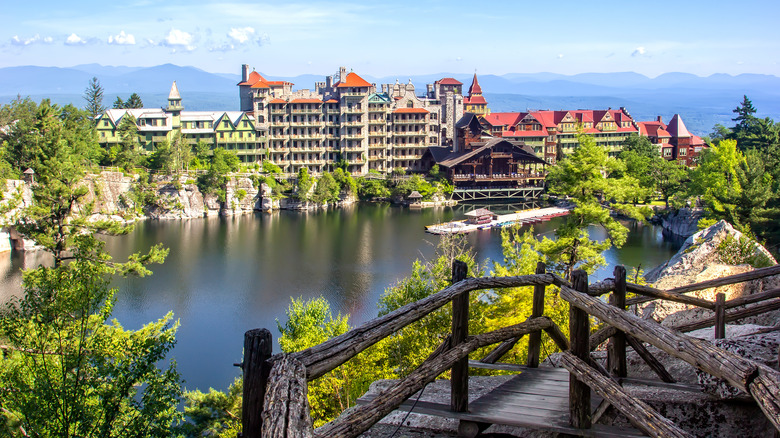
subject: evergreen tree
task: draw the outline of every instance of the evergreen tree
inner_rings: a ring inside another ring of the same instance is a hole
[[[106,108],[103,104],[104,91],[97,77],[93,77],[85,90],[83,98],[87,102],[85,108],[92,120],[104,112]]]
[[[114,102],[112,107],[115,109],[121,109],[125,108],[125,103],[122,99],[121,97],[117,96],[115,101]]]
[[[31,132],[24,126],[18,127],[36,148],[30,156],[38,182],[32,187],[32,205],[23,209],[13,225],[21,234],[44,248],[53,258],[53,267],[42,267],[26,272],[23,277],[24,296],[10,301],[0,314],[0,335],[9,345],[0,364],[0,386],[3,390],[0,436],[72,437],[170,436],[170,427],[181,417],[176,408],[180,392],[180,380],[174,364],[160,365],[174,343],[175,326],[170,315],[137,331],[124,330],[117,322],[108,323],[116,292],[109,288],[111,273],[148,275],[146,264],[163,261],[167,251],[156,245],[146,254],[134,254],[124,264],[113,261],[96,235],[127,233],[132,227],[105,220],[91,221],[92,205],[86,201],[88,192],[84,177],[89,165],[92,147],[96,142],[93,128],[84,113],[69,105],[60,111],[44,102],[39,109]]]
[[[609,209],[601,204],[609,201],[611,208],[638,220],[644,220],[650,213],[648,208],[637,208],[624,202],[634,199],[637,190],[641,190],[637,179],[630,176],[614,177],[625,173],[625,167],[621,162],[609,156],[605,148],[598,146],[592,136],[580,135],[578,137],[579,147],[550,171],[547,177],[549,191],[554,194],[570,196],[577,205],[566,218],[565,223],[556,230],[556,239],[543,238],[536,246],[536,251],[544,255],[549,266],[563,274],[568,278],[577,266],[590,272],[605,263],[602,252],[613,246],[620,248],[625,243],[628,229],[611,217]],[[588,232],[589,226],[601,226],[606,232],[608,238],[602,242],[590,239]]]
[[[738,115],[734,118],[731,119],[737,123],[733,130],[736,132],[740,132],[747,131],[755,119],[756,118],[752,115],[756,113],[756,109],[753,105],[751,100],[745,95],[743,95],[743,100],[732,112]]]
[[[132,109],[143,108],[143,103],[140,97],[137,93],[132,93],[128,99],[124,104],[124,108]]]

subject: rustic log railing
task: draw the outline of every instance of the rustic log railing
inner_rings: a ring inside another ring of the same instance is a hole
[[[684,293],[780,274],[780,265],[664,291],[650,287],[627,283],[625,269],[616,266],[613,279],[589,286],[585,271],[574,271],[571,283],[551,273],[540,262],[533,276],[467,278],[465,263],[454,262],[452,285],[437,293],[368,322],[340,336],[300,352],[272,356],[270,331],[253,329],[246,333],[244,354],[243,437],[355,437],[364,432],[445,371],[451,370],[451,412],[468,412],[468,354],[487,346],[499,344],[477,364],[494,364],[524,336],[529,334],[527,367],[533,368],[539,365],[542,330],[563,352],[560,363],[570,372],[569,397],[571,426],[586,430],[611,405],[626,416],[633,425],[652,436],[690,436],[623,390],[618,382],[627,377],[626,350],[630,346],[665,383],[676,381],[642,343],[647,343],[729,383],[751,395],[775,427],[780,431],[780,372],[716,347],[709,342],[687,336],[683,332],[715,325],[716,338],[725,336],[725,322],[780,309],[780,288],[726,301],[723,294],[718,294],[715,302],[689,296]],[[308,382],[329,372],[384,338],[450,303],[453,307],[452,333],[426,361],[398,384],[318,429],[313,430],[306,395]],[[468,303],[471,290],[534,286],[532,313],[525,322],[486,333],[470,335],[468,329]],[[713,317],[670,329],[626,311],[626,306],[661,299],[713,310]],[[551,284],[560,288],[560,297],[570,304],[570,340],[544,312],[545,288]],[[607,366],[603,367],[591,359],[590,352],[608,339]],[[591,411],[590,396],[591,388],[604,399],[594,415]],[[591,315],[606,325],[591,334]],[[474,436],[478,431],[473,424],[460,430],[463,435]],[[611,292],[609,305],[597,297]],[[627,301],[626,291],[640,295]]]

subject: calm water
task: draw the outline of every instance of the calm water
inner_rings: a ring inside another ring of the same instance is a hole
[[[323,296],[330,302],[334,313],[348,314],[353,325],[375,317],[378,298],[388,286],[409,274],[414,259],[432,259],[438,237],[424,233],[424,226],[461,217],[472,206],[411,210],[385,205],[362,205],[349,208],[311,213],[285,212],[179,221],[152,221],[139,224],[131,235],[108,239],[108,250],[120,261],[133,252],[145,251],[159,241],[171,250],[164,265],[154,267],[152,277],[120,279],[115,284],[120,289],[114,315],[125,327],[135,329],[172,311],[181,324],[173,354],[189,389],[225,388],[240,372],[231,364],[241,361],[243,333],[252,328],[268,327],[277,338],[276,320],[285,321],[285,311],[292,297],[310,298]],[[615,264],[640,265],[646,270],[667,260],[680,246],[664,238],[659,227],[627,223],[632,231],[624,248],[606,253],[609,265],[591,277],[592,281],[609,277]],[[41,259],[0,253],[0,299],[19,290],[19,268],[36,266]],[[476,251],[478,260],[501,260],[500,233],[494,230],[469,234],[468,239]],[[560,219],[536,225],[535,233],[551,236]],[[519,206],[498,206],[493,209],[497,212],[514,210]],[[603,237],[598,230],[592,230],[593,237]]]

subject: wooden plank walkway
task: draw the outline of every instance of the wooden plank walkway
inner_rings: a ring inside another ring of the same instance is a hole
[[[404,403],[400,409],[408,410],[414,405],[413,412],[444,417],[473,422],[517,426],[535,430],[543,430],[588,437],[640,437],[645,436],[636,429],[615,427],[596,424],[590,429],[575,429],[569,425],[569,373],[564,368],[528,368],[518,375],[497,387],[487,394],[469,403],[469,412],[463,413],[451,412],[448,404],[418,401],[415,406],[414,397]],[[593,393],[591,407],[595,410],[602,399]],[[374,397],[363,397],[357,403],[365,403]]]

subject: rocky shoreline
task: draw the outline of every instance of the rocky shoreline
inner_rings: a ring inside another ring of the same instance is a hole
[[[180,220],[219,216],[229,217],[238,215],[279,210],[310,211],[327,208],[338,208],[359,202],[353,194],[342,192],[337,202],[321,204],[310,202],[301,202],[294,199],[275,197],[270,187],[262,182],[257,186],[251,177],[241,176],[230,176],[225,187],[225,200],[221,201],[215,193],[203,194],[191,176],[153,176],[144,190],[148,191],[146,198],[152,200],[143,205],[137,205],[132,192],[139,188],[139,175],[127,175],[121,172],[104,171],[99,174],[88,174],[83,181],[89,191],[82,204],[89,205],[97,212],[90,217],[95,221],[109,219],[127,223],[143,220]],[[27,251],[36,249],[34,243],[24,239],[12,228],[0,228],[0,252],[13,250]],[[7,198],[11,196],[20,198],[19,209],[31,205],[32,193],[29,183],[19,180],[7,180],[3,194]],[[455,205],[455,201],[440,199],[410,204],[401,199],[391,199],[388,201],[416,208],[423,208],[441,205]],[[13,211],[6,214],[7,218],[13,217]]]

